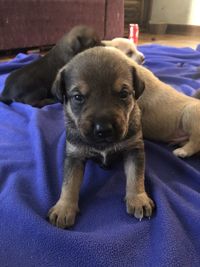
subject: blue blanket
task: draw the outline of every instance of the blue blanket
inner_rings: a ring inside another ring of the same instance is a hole
[[[80,196],[80,205],[81,213],[77,218],[75,226],[70,230],[63,230],[52,226],[46,219],[46,215],[49,209],[58,199],[61,190],[65,140],[65,133],[63,113],[61,104],[55,104],[39,109],[19,103],[13,103],[10,107],[0,102],[0,266],[14,267],[43,266],[41,267],[106,266],[160,266],[166,267],[183,266],[200,267],[200,156],[197,155],[183,160],[176,157],[171,153],[173,148],[165,144],[145,140],[146,162],[146,189],[156,203],[156,210],[152,218],[140,221],[126,214],[124,201],[125,189],[125,179],[122,162],[118,162],[109,170],[104,170],[92,161],[87,162],[85,174]],[[144,45],[139,48],[146,56],[146,66],[154,72],[161,80],[174,86],[174,88],[188,95],[192,95],[200,86],[200,51],[187,48],[177,48],[155,45]],[[9,62],[0,64],[0,93],[2,89],[6,78],[10,72],[27,64],[38,58],[38,55],[28,55],[20,54]]]

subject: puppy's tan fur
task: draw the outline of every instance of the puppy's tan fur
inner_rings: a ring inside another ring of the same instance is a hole
[[[109,46],[117,48],[120,50],[129,57],[133,60],[137,62],[138,64],[142,64],[144,62],[145,58],[143,54],[139,51],[138,50],[135,44],[130,40],[126,38],[115,38],[111,40],[105,40],[101,42],[107,46]]]
[[[120,51],[113,48],[109,49],[113,49],[113,53],[121,54],[122,57],[126,57],[128,62],[137,70],[137,73],[140,78],[145,84],[145,89],[138,101],[139,106],[142,112],[142,122],[143,134],[145,138],[160,141],[177,143],[183,145],[172,152],[176,155],[183,158],[191,156],[200,151],[200,101],[191,97],[185,95],[175,90],[175,89],[159,80],[153,73],[144,67],[139,65],[135,62],[127,57]]]

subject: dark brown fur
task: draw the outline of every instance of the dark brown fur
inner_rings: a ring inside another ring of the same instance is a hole
[[[142,137],[140,111],[136,100],[143,92],[144,86],[138,77],[136,71],[130,66],[126,60],[117,53],[116,54],[109,48],[100,47],[91,49],[80,54],[71,60],[71,62],[62,68],[59,72],[53,87],[53,91],[64,104],[66,121],[67,134],[67,138],[64,179],[60,198],[54,207],[50,210],[49,215],[50,222],[54,225],[63,228],[72,226],[75,221],[75,217],[78,210],[78,204],[79,192],[84,170],[85,161],[89,158],[95,159],[103,166],[108,166],[117,155],[123,155],[125,171],[127,179],[126,194],[126,198],[127,212],[140,219],[144,216],[151,216],[154,203],[147,195],[144,188],[144,147]]]

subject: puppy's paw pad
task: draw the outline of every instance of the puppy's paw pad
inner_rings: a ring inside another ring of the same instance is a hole
[[[63,229],[68,228],[74,225],[77,209],[70,207],[67,206],[58,202],[58,203],[49,210],[48,215],[49,220],[51,224],[58,227]]]
[[[175,155],[178,157],[184,158],[188,156],[188,153],[182,148],[178,148],[174,150],[173,153]]]
[[[141,221],[142,218],[145,217],[151,217],[154,206],[154,202],[148,197],[146,193],[142,193],[132,197],[127,198],[126,203],[127,209],[127,213],[133,215],[138,219]]]

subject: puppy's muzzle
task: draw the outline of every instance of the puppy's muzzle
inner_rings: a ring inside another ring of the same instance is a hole
[[[124,134],[124,125],[123,120],[118,119],[120,118],[119,114],[117,117],[117,114],[113,115],[110,114],[109,116],[89,116],[85,117],[80,121],[79,126],[80,131],[83,138],[87,142],[92,145],[96,145],[105,146],[119,141],[123,138]]]
[[[145,60],[145,59],[144,55],[140,55],[138,56],[136,62],[137,60],[138,64],[144,64]]]

